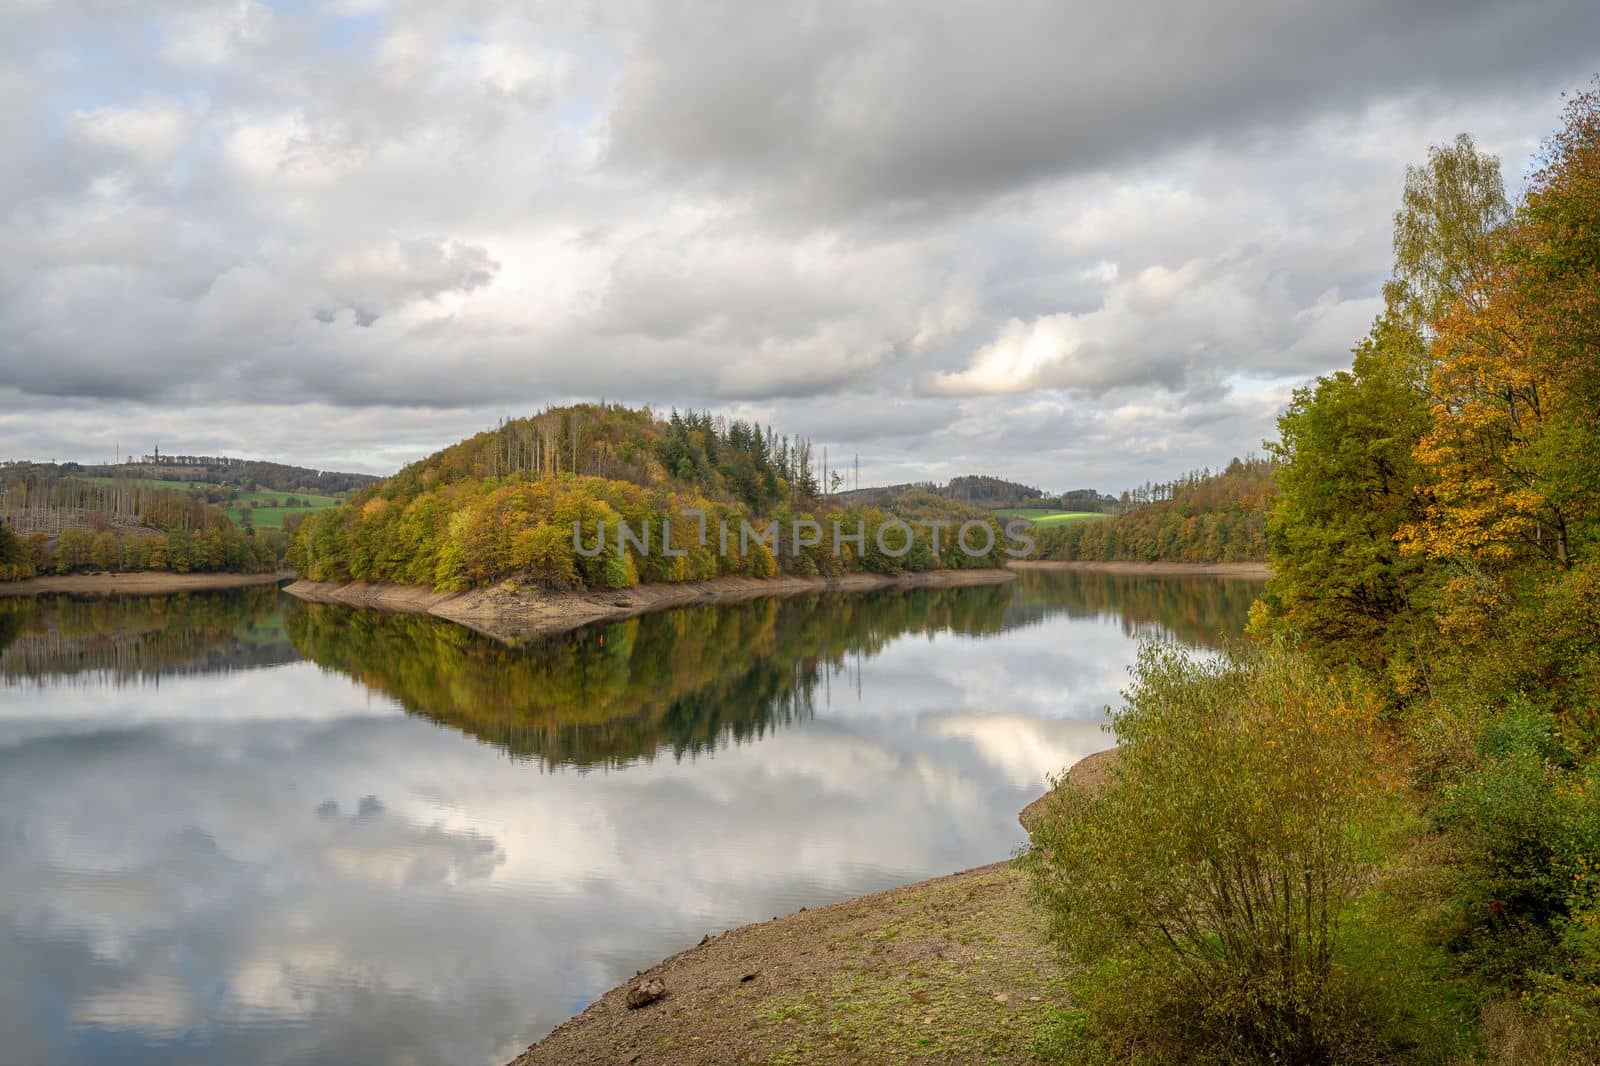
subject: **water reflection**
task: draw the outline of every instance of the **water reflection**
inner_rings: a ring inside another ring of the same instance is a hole
[[[1074,619],[1093,618],[1117,622],[1127,636],[1172,639],[1194,647],[1215,649],[1241,635],[1250,605],[1263,587],[1257,580],[1192,575],[1163,575],[1030,569],[1020,571],[1013,585],[1015,600],[1007,621],[1040,619],[1063,613]]]
[[[1103,581],[1104,575],[1047,574],[995,588],[774,601],[661,613],[516,650],[428,618],[348,612],[238,595],[116,605],[47,601],[1,615],[0,739],[0,1060],[24,1062],[500,1062],[614,983],[707,932],[1002,857],[1021,839],[1014,816],[1052,770],[1105,744],[1100,712],[1124,681],[1134,632],[1153,626],[1191,635],[1225,608],[1191,602],[1240,587],[1213,581],[1179,594]]]
[[[299,658],[283,626],[283,598],[276,588],[265,586],[242,589],[227,594],[195,593],[168,596],[75,598],[63,595],[0,598],[0,676],[7,682],[45,682],[91,674],[93,682],[125,683],[171,675],[220,672],[293,662]]]
[[[907,635],[988,636],[1057,616],[1114,621],[1128,637],[1158,636],[1208,648],[1237,633],[1257,588],[1253,582],[1076,572],[1027,571],[1012,586],[899,590],[868,595],[800,596],[721,606],[696,606],[599,625],[517,648],[439,619],[313,604],[298,606],[287,618],[288,633],[304,657],[395,698],[405,709],[471,734],[519,756],[537,756],[551,764],[618,765],[665,750],[676,758],[763,736],[772,728],[813,717],[819,689],[836,679],[858,685],[860,661]]]
[[[907,635],[998,633],[1005,625],[1010,592],[1001,586],[955,590],[924,589],[855,596],[798,596],[718,606],[694,606],[600,625],[517,648],[438,619],[312,604],[291,611],[287,630],[303,656],[395,698],[406,709],[472,734],[519,756],[537,756],[552,764],[615,766],[665,750],[676,757],[708,751],[723,743],[758,739],[774,728],[813,717],[819,689],[854,669],[852,664]]]

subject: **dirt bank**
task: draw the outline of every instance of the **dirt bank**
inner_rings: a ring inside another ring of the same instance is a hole
[[[1265,579],[1271,577],[1271,570],[1266,563],[1210,563],[1144,562],[1051,561],[1022,560],[1007,564],[1014,569],[1076,570],[1121,574],[1173,575],[1189,575]]]
[[[1067,1002],[1061,956],[1045,942],[1041,916],[1027,903],[1024,884],[1008,861],[736,929],[704,940],[610,991],[515,1060],[513,1066],[552,1064],[962,1062],[1038,1062],[1041,1039]],[[667,994],[647,1007],[628,1009],[627,991],[652,978],[661,981]],[[1115,755],[1102,753],[1079,762],[1068,775],[1094,786]]]
[[[895,587],[945,587],[994,584],[1013,579],[1015,575],[1006,570],[990,569],[891,575],[852,574],[834,578],[787,577],[771,579],[726,577],[700,582],[642,585],[620,590],[554,593],[509,582],[486,588],[446,594],[411,586],[356,583],[334,584],[299,580],[286,587],[289,593],[307,601],[436,615],[504,640],[517,641],[574,628],[592,622],[617,619],[674,606],[824,591],[858,591]]]
[[[1098,788],[1108,772],[1115,766],[1119,749],[1112,748],[1085,757],[1071,767],[1068,776],[1073,783],[1092,791]],[[1031,830],[1034,820],[1044,809],[1053,792],[1047,792],[1019,812],[1019,820],[1025,829]]]
[[[240,574],[230,573],[200,573],[180,574],[161,571],[146,571],[126,573],[92,573],[37,577],[18,581],[0,583],[0,596],[60,593],[103,596],[129,594],[150,595],[193,591],[226,589],[282,583],[293,579],[293,573]]]

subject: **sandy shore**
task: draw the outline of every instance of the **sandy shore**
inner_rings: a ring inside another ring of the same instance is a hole
[[[285,591],[306,601],[436,615],[504,640],[516,641],[566,630],[597,621],[620,619],[655,610],[697,603],[726,602],[813,592],[858,591],[898,587],[948,587],[997,584],[1016,577],[1005,569],[935,571],[897,575],[851,574],[833,578],[784,577],[771,579],[728,577],[699,582],[641,585],[621,590],[590,590],[558,593],[506,583],[487,588],[446,594],[411,586],[358,583],[335,584],[296,580]]]
[[[289,572],[254,574],[222,573],[195,573],[181,574],[162,571],[142,571],[126,573],[89,573],[38,577],[17,581],[0,583],[0,596],[58,593],[104,596],[129,594],[150,595],[206,590],[215,590],[275,584],[291,580],[295,577]]]
[[[1037,1063],[1035,1037],[1067,1008],[1062,957],[1045,939],[1042,916],[1028,903],[1024,882],[1007,861],[714,934],[613,989],[518,1057],[511,1065],[795,1062],[818,1063],[978,1061],[1008,1063]],[[1115,761],[1115,750],[1088,757],[1070,769],[1069,778],[1093,788]],[[665,996],[637,1010],[627,1007],[628,991],[652,979],[662,982]],[[1040,806],[1038,800],[1022,813],[1023,821]]]
[[[1116,764],[1119,749],[1111,748],[1082,758],[1069,769],[1068,777],[1074,784],[1092,791],[1097,790],[1107,774]],[[1047,792],[1019,812],[1019,820],[1025,829],[1031,830],[1034,821],[1043,811],[1054,792]]]
[[[1266,563],[1209,563],[1145,562],[1049,561],[1022,560],[1009,563],[1012,569],[1065,570],[1076,570],[1120,574],[1217,576],[1256,579],[1265,579],[1271,577],[1271,570]]]

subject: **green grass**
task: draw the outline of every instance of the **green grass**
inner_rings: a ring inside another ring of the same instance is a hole
[[[1069,511],[1041,508],[1006,508],[996,511],[997,515],[1007,518],[1021,518],[1038,525],[1055,525],[1104,518],[1109,516],[1093,512]]]
[[[252,525],[263,529],[282,528],[289,516],[310,514],[335,506],[341,501],[335,497],[300,491],[282,491],[266,489],[238,493],[235,500],[225,505],[224,509],[229,518],[236,523],[241,521],[241,507],[248,504],[252,509]],[[192,489],[216,488],[216,482],[137,478],[129,479],[142,485],[188,493]],[[304,507],[262,506],[267,502],[281,503],[291,495],[310,504]],[[93,477],[85,480],[104,483],[119,480],[108,477]]]
[[[236,522],[241,520],[240,507],[246,504],[252,506],[252,525],[262,528],[282,528],[288,516],[312,514],[337,505],[340,501],[333,497],[302,492],[289,492],[270,490],[257,490],[239,493],[237,499],[225,508],[229,516]],[[262,506],[266,502],[281,502],[292,495],[300,500],[308,502],[310,506],[302,507]]]

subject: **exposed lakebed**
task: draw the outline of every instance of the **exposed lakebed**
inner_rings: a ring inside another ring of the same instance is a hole
[[[0,1046],[21,1062],[502,1062],[620,980],[709,932],[1004,858],[1023,840],[1015,816],[1054,771],[1111,742],[1100,727],[1144,633],[1206,647],[1241,628],[1255,581],[1075,572],[1025,572],[1002,586],[794,596],[668,610],[511,647],[441,619],[298,602],[270,588],[171,597],[0,601]]]

